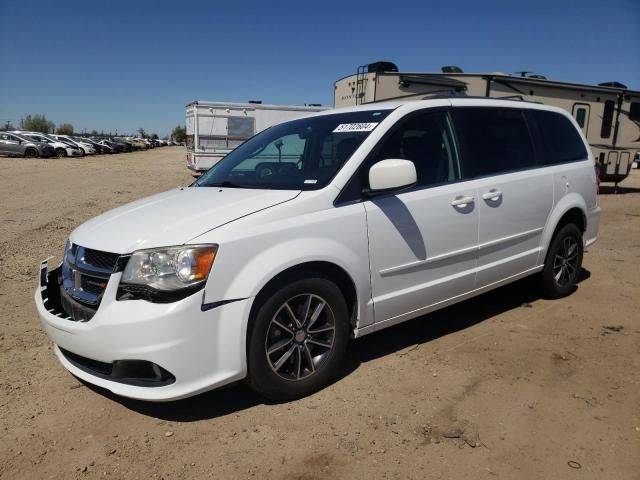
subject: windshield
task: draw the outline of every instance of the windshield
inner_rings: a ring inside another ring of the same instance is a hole
[[[256,135],[237,147],[198,179],[192,186],[220,186],[242,188],[307,190],[319,189],[327,185],[352,154],[383,119],[389,114],[391,110],[369,110],[309,117],[276,125]]]

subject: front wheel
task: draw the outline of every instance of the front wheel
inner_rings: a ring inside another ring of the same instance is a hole
[[[57,159],[58,158],[63,158],[67,156],[67,154],[66,150],[62,148],[59,148],[55,151]]]
[[[580,273],[583,256],[583,240],[581,230],[574,224],[566,224],[555,235],[550,245],[542,274],[542,286],[543,294],[548,298],[560,298],[568,295],[574,291]]]
[[[39,157],[39,155],[38,151],[34,148],[28,148],[25,152],[24,156],[26,157],[24,158],[35,158]]]
[[[306,396],[322,388],[330,382],[336,373],[346,349],[349,336],[349,319],[347,304],[338,286],[324,278],[304,278],[290,283],[262,300],[257,307],[248,342],[248,382],[254,390],[266,397],[275,400],[289,400]]]

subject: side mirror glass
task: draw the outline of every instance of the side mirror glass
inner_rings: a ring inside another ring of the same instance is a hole
[[[417,181],[417,176],[415,166],[413,162],[409,160],[399,159],[387,159],[376,163],[369,169],[369,184],[371,193],[381,192],[409,187],[415,185]]]

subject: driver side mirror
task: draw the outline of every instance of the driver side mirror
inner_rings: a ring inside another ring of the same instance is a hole
[[[376,163],[369,169],[369,179],[370,193],[382,193],[388,191],[409,187],[415,185],[417,181],[417,176],[415,166],[413,162],[409,160],[399,159],[387,159]]]

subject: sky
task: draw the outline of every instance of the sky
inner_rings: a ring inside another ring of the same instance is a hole
[[[71,123],[77,130],[132,132],[143,127],[148,133],[168,134],[177,124],[184,124],[185,104],[194,100],[241,102],[260,99],[265,103],[295,104],[316,103],[332,106],[334,81],[355,72],[359,65],[385,59],[396,63],[401,71],[438,72],[443,65],[458,65],[466,72],[502,72],[531,71],[555,80],[594,83],[616,80],[640,91],[640,0],[450,1],[335,1],[246,1],[225,2],[203,1],[130,1],[86,2],[39,0],[18,2],[0,1],[0,122],[17,124],[28,114],[41,113],[56,124]]]

